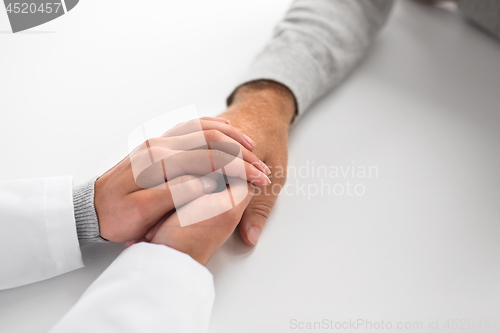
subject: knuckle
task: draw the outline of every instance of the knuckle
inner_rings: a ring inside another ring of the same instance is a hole
[[[151,147],[158,146],[160,141],[158,138],[149,138],[151,139],[147,139],[144,143],[150,146]]]
[[[200,129],[204,130],[203,122],[202,121],[203,119],[201,118],[199,119],[193,119],[189,121],[189,125],[191,129],[192,128]]]
[[[213,129],[209,130],[206,130],[204,131],[205,135],[207,141],[210,142],[220,141],[222,137],[222,133],[220,131]]]
[[[156,147],[151,147],[147,153],[147,157],[152,156],[155,162],[156,161],[157,161],[164,158],[167,154],[167,152],[164,148],[158,147],[154,146]]]
[[[250,209],[252,214],[257,215],[267,220],[268,219],[274,205],[274,203],[268,201],[264,201],[253,205]]]
[[[221,160],[226,156],[225,152],[224,152],[220,150],[215,149],[211,149],[211,153],[214,160]]]
[[[170,139],[163,138],[159,137],[161,138],[153,138],[148,140],[151,148],[152,149],[156,147],[160,149],[165,149],[169,148],[168,145],[168,143]]]

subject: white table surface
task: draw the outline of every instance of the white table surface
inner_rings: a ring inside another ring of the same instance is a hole
[[[378,177],[323,178],[326,184],[363,184],[365,195],[310,195],[295,191],[298,185],[313,188],[322,182],[319,177],[289,177],[288,195],[281,195],[255,250],[248,249],[235,234],[207,265],[215,277],[217,295],[209,332],[295,332],[292,322],[367,320],[375,323],[422,323],[422,332],[437,320],[441,331],[446,331],[446,320],[468,321],[500,320],[500,60],[500,44],[446,10],[429,8],[404,1],[395,8],[392,18],[365,61],[340,89],[324,98],[291,130],[289,164],[297,169],[301,166],[377,167]],[[74,174],[76,184],[94,175],[127,140],[129,132],[139,124],[163,112],[195,103],[205,115],[214,115],[223,110],[224,101],[252,59],[270,37],[273,28],[289,5],[289,0],[215,1],[83,1],[66,16],[22,34],[11,35],[5,11],[0,10],[0,143],[2,180]],[[83,247],[85,268],[45,281],[0,292],[0,332],[46,332],[74,304],[82,293],[123,249],[122,244]]]

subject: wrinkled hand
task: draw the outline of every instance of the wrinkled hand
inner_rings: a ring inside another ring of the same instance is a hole
[[[221,149],[203,149],[178,153],[182,146],[189,142],[192,136],[201,136],[209,143],[228,143],[239,146],[244,162],[244,171],[240,168],[233,168],[228,163],[225,172],[230,176],[248,179],[258,185],[266,184],[269,180],[265,174],[266,168],[251,151],[256,146],[254,142],[223,119],[207,117],[178,125],[161,137],[149,140],[141,145],[128,156],[96,181],[94,202],[98,218],[101,237],[114,242],[125,242],[143,238],[158,221],[177,206],[187,203],[207,193],[211,193],[217,189],[217,182],[211,178],[202,176],[212,172],[211,160],[231,161],[235,158]],[[172,196],[173,188],[179,194],[174,205]],[[170,170],[169,179],[166,179],[165,167]],[[142,172],[137,176],[137,167]]]
[[[286,174],[288,150],[287,144],[289,127],[295,112],[295,101],[292,93],[285,87],[277,83],[269,81],[257,81],[245,85],[239,88],[234,95],[231,105],[220,116],[229,120],[231,125],[239,129],[244,133],[252,137],[256,143],[255,149],[252,151],[272,170],[271,177],[272,184],[256,188],[256,193],[243,214],[239,227],[242,238],[249,245],[255,245],[279,194],[286,180]]]

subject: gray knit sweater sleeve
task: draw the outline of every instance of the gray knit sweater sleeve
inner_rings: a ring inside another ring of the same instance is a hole
[[[458,2],[460,10],[463,16],[470,21],[482,29],[486,31],[500,40],[500,0],[459,0]]]
[[[96,178],[93,179],[82,185],[74,187],[73,192],[74,213],[76,222],[77,232],[78,238],[81,245],[92,242],[103,242],[107,241],[100,237],[99,227],[97,215],[94,204],[94,186]]]
[[[388,18],[393,2],[392,0],[295,0],[284,18],[278,25],[271,40],[264,49],[256,58],[243,80],[242,84],[257,80],[263,79],[276,81],[288,87],[295,96],[299,116],[310,107],[313,102],[330,90],[336,87],[349,73],[363,56],[371,43]],[[229,96],[228,103],[230,104],[233,97]]]

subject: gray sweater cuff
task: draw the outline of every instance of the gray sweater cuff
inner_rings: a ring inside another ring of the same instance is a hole
[[[100,236],[98,220],[94,204],[94,185],[97,178],[93,178],[92,180],[82,185],[74,187],[73,192],[74,213],[76,222],[77,233],[80,245],[93,242],[105,242],[107,241]]]
[[[292,6],[282,21],[278,24],[273,37],[262,52],[258,54],[246,75],[242,80],[242,84],[258,80],[269,80],[278,82],[287,87],[293,94],[296,100],[297,114],[295,121],[316,101],[322,96],[340,84],[355,67],[363,57],[374,38],[389,16],[393,2],[389,0],[294,0]],[[230,105],[232,96],[227,100]]]
[[[461,13],[465,17],[480,28],[487,31],[495,37],[500,39],[500,2],[496,0],[483,0],[479,1],[475,0],[459,0],[458,2]]]

